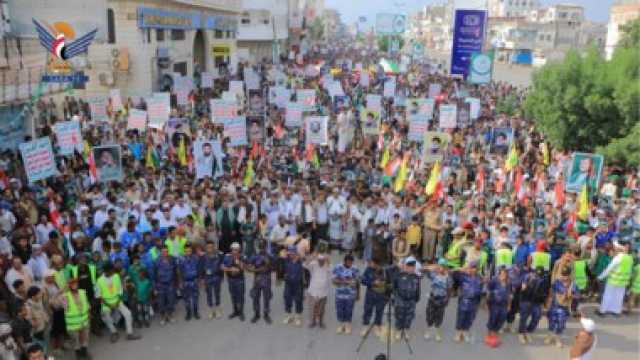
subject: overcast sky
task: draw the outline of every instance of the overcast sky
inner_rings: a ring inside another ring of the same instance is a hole
[[[392,12],[398,8],[393,4],[405,4],[398,7],[405,12],[412,12],[426,5],[443,3],[447,0],[325,0],[326,7],[337,9],[341,13],[342,19],[345,23],[350,24],[357,20],[359,16],[366,16],[369,23],[373,23],[376,13],[383,12]],[[614,0],[575,0],[571,1],[549,0],[541,0],[543,4],[572,3],[584,6],[587,19],[600,22],[606,23],[608,19],[609,9]],[[455,3],[466,2],[474,2],[482,4],[486,0],[459,0]]]

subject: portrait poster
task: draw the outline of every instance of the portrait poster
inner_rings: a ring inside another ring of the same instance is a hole
[[[407,100],[407,116],[420,115],[425,116],[428,120],[432,120],[435,103],[434,99],[426,98],[412,98]]]
[[[214,141],[198,140],[194,142],[193,153],[195,161],[196,178],[201,179],[207,177],[214,178],[214,172],[220,162],[218,162],[219,154],[216,154]]]
[[[260,116],[249,116],[245,119],[247,119],[247,133],[248,143],[252,144],[255,142],[259,144],[263,144],[266,138],[264,122],[264,117]]]
[[[491,145],[490,149],[492,153],[506,154],[508,151],[510,146],[513,139],[513,129],[506,127],[502,128],[493,128],[491,132]]]
[[[307,144],[324,145],[328,144],[328,116],[310,116],[305,118],[305,130],[306,142]]]
[[[344,95],[342,96],[335,96],[333,99],[333,104],[334,112],[337,112],[350,106],[350,100],[349,96]]]
[[[457,125],[457,106],[454,104],[443,104],[439,106],[439,127],[443,129],[455,128]]]
[[[457,126],[461,128],[465,128],[471,125],[470,110],[470,104],[461,100],[458,101],[457,112]]]
[[[29,142],[21,143],[19,147],[28,181],[32,183],[57,175],[57,169],[54,157],[51,141],[49,137],[43,137]]]
[[[365,108],[360,110],[360,117],[362,129],[363,136],[373,136],[379,134],[380,126],[380,112],[376,110],[368,108]]]
[[[442,162],[446,153],[448,145],[450,142],[451,138],[450,134],[443,132],[434,132],[424,132],[423,155],[423,162],[428,164],[438,161]]]
[[[579,193],[586,183],[589,194],[593,194],[598,190],[601,179],[604,162],[604,157],[598,154],[574,152],[568,165],[565,180],[565,192]]]
[[[124,174],[123,174],[121,154],[121,149],[120,145],[106,145],[92,148],[94,158],[96,165],[98,182],[118,181],[122,180]]]
[[[261,89],[255,90],[252,89],[247,92],[249,93],[248,110],[249,115],[263,115],[265,112],[265,107],[266,105],[264,99],[263,92]]]
[[[55,123],[53,129],[56,137],[59,154],[64,156],[73,154],[76,150],[82,153],[83,149],[83,140],[79,121],[64,121]]]

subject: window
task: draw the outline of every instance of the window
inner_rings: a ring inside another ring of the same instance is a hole
[[[185,30],[173,29],[171,31],[171,40],[177,41],[186,39],[185,38]]]
[[[223,32],[220,30],[215,30],[214,34],[214,38],[218,39],[222,39],[223,37]]]
[[[246,25],[250,24],[250,19],[248,18],[242,18],[241,20],[241,24],[245,24]]]
[[[180,75],[182,76],[186,76],[187,72],[187,63],[185,62],[178,62],[180,63],[175,63],[173,67],[173,72],[182,74]]]
[[[151,29],[146,29],[146,42],[150,44],[151,42]]]
[[[263,24],[268,25],[269,25],[270,21],[269,19],[263,19]]]
[[[156,40],[157,42],[161,42],[165,40],[165,34],[164,29],[156,29]]]
[[[116,40],[115,29],[115,17],[113,9],[109,8],[108,10],[107,8],[107,23],[108,39],[108,43],[111,44],[115,44]]]
[[[226,33],[226,37],[229,39],[233,39],[234,37],[234,32],[232,31],[227,31]]]

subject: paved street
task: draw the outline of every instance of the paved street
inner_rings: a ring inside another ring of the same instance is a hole
[[[272,301],[274,325],[268,326],[262,321],[252,326],[249,322],[252,312],[247,288],[246,322],[242,323],[237,320],[231,321],[226,319],[214,320],[184,321],[182,304],[180,304],[176,323],[163,328],[156,321],[151,328],[142,330],[143,339],[136,342],[128,342],[122,339],[115,345],[110,344],[106,336],[100,339],[93,339],[92,352],[95,359],[117,359],[156,360],[188,358],[199,359],[262,359],[267,360],[298,359],[325,359],[338,360],[371,359],[377,354],[385,351],[385,345],[377,337],[371,336],[360,353],[354,352],[358,344],[363,303],[362,298],[356,305],[354,316],[354,334],[347,336],[335,334],[336,324],[333,296],[327,304],[327,330],[322,330],[284,326],[281,322],[283,315],[282,287],[277,287]],[[561,349],[554,348],[541,344],[545,331],[538,331],[534,345],[523,347],[518,343],[516,335],[510,334],[503,337],[504,344],[498,349],[489,349],[482,342],[486,328],[487,312],[481,309],[474,325],[475,343],[460,345],[453,342],[455,315],[455,299],[445,314],[444,332],[445,338],[442,343],[425,342],[422,336],[425,326],[424,320],[428,285],[423,281],[422,300],[418,306],[417,319],[413,324],[411,344],[415,355],[410,355],[405,343],[392,343],[392,359],[443,359],[450,360],[471,357],[475,359],[528,359],[563,360],[568,358],[568,345]],[[594,359],[623,360],[638,359],[639,343],[639,318],[637,313],[632,317],[595,319],[598,324],[598,345]],[[562,342],[569,345],[579,325],[576,321],[570,321]],[[225,282],[222,301],[227,315],[230,310],[230,302]],[[591,316],[595,307],[590,303],[586,308],[586,313]],[[546,330],[546,320],[542,320],[541,327]],[[202,310],[206,308],[201,292]]]

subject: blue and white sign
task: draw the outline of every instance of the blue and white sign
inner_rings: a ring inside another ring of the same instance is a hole
[[[472,56],[477,53],[481,53],[483,43],[487,13],[485,10],[467,10],[461,9],[455,11],[455,18],[453,39],[451,65],[450,73],[453,75],[461,75],[467,77]]]
[[[393,35],[404,34],[406,27],[406,16],[401,14],[381,13],[376,15],[376,33],[380,35]]]
[[[31,183],[57,175],[57,169],[55,161],[51,142],[49,137],[43,137],[32,141],[20,144],[19,146],[26,174],[29,182]]]
[[[491,81],[492,75],[492,59],[490,55],[481,53],[477,53],[472,56],[470,64],[469,71],[468,81],[473,84],[487,84]]]

